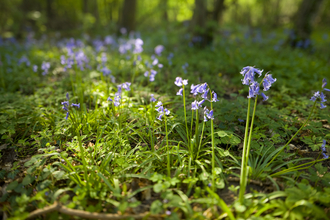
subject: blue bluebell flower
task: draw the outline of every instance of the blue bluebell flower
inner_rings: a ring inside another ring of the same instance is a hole
[[[327,155],[327,151],[325,147],[326,143],[326,140],[323,140],[323,143],[321,147],[323,158],[323,159],[327,159],[330,157]]]
[[[220,100],[217,99],[217,94],[213,91],[212,92],[212,102],[216,102]]]
[[[261,93],[261,94],[263,98],[263,101],[269,100],[267,99],[270,98],[263,93]]]
[[[164,50],[164,46],[162,45],[157,45],[154,49],[156,55],[159,56],[160,56],[163,50]]]
[[[48,62],[43,62],[41,68],[43,70],[42,75],[46,75],[47,74],[50,67],[50,63]]]
[[[38,68],[38,66],[37,65],[33,65],[33,71],[36,72],[37,72]]]
[[[271,74],[266,74],[263,80],[263,85],[264,89],[262,90],[266,91],[269,90],[271,86],[276,80],[276,78],[274,79]]]
[[[72,103],[71,106],[74,107],[80,108],[80,103],[76,104]]]
[[[187,85],[188,84],[188,80],[184,80],[180,77],[176,77],[176,79],[174,83],[176,85],[180,87],[183,85]]]
[[[330,89],[324,88],[327,84],[327,80],[324,78],[322,81],[322,88],[325,92],[326,91],[330,92]]]
[[[315,92],[313,96],[312,96],[310,100],[312,101],[316,101],[318,97],[319,99],[320,95],[320,92],[318,91],[316,92]]]
[[[205,108],[204,106],[204,122],[207,122],[208,120],[209,119],[214,120],[213,111],[214,110],[209,111],[206,106]]]
[[[165,114],[165,115],[169,115],[170,113],[170,111],[168,109],[164,108],[161,101],[160,101],[155,105],[157,106],[154,106],[159,108],[155,110],[160,113],[160,114],[157,119],[161,121],[162,116]]]
[[[249,90],[249,94],[247,98],[252,98],[256,97],[259,93],[259,84],[256,82],[254,82],[250,85]]]
[[[154,94],[149,95],[151,96],[150,101],[152,102],[156,102],[156,99],[154,98]]]
[[[258,77],[260,77],[263,71],[264,70],[260,70],[256,68],[250,66],[246,66],[248,67],[244,67],[241,71],[240,74],[241,74],[245,77],[242,80],[243,83],[241,84],[245,85],[249,85],[254,83],[255,82],[254,77],[256,73],[260,76]]]
[[[183,96],[182,92],[183,94],[183,88],[179,88],[181,89],[175,94],[178,95]]]
[[[244,122],[244,120],[239,118],[238,119],[239,122]]]
[[[191,109],[193,110],[197,110],[198,108],[198,103],[196,99],[193,103],[192,101],[192,105]]]

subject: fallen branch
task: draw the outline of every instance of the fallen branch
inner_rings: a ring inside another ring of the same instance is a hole
[[[154,215],[149,213],[149,212],[145,213],[128,215],[110,214],[91,212],[90,212],[68,208],[55,201],[55,203],[54,204],[44,208],[35,210],[36,211],[31,212],[27,218],[28,219],[32,219],[38,216],[50,213],[55,211],[72,216],[76,216],[89,219],[93,219],[114,220],[119,220],[128,218],[139,219],[143,219],[143,218],[152,220],[153,219],[163,219],[165,215]]]

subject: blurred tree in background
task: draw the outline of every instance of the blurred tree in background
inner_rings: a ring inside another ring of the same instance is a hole
[[[314,0],[0,0],[0,37],[22,37],[28,30],[40,35],[47,33],[55,33],[59,31],[66,36],[78,33],[100,34],[118,31],[121,27],[125,27],[128,31],[135,30],[155,29],[161,27],[168,27],[168,25],[180,25],[187,26],[192,35],[192,41],[197,41],[202,45],[210,44],[219,26],[243,27],[270,29],[277,27],[293,28],[298,41],[302,39],[307,39],[311,32],[313,24],[325,28],[330,21],[330,1]]]

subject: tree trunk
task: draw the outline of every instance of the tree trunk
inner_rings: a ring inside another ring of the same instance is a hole
[[[137,1],[135,0],[125,0],[123,4],[119,28],[126,28],[127,32],[134,31],[136,28],[136,21],[135,23],[136,11]]]
[[[53,8],[53,2],[55,1],[51,0],[47,0],[46,3],[46,8],[47,20],[47,24],[49,28],[52,28],[53,26],[54,17]]]
[[[306,48],[310,47],[310,36],[312,32],[313,22],[319,11],[323,2],[323,0],[303,0],[299,7],[299,8],[295,16],[293,33],[290,36],[289,41],[292,47],[297,47]]]
[[[166,21],[167,23],[168,19],[168,15],[167,10],[168,0],[161,0],[161,1],[160,5],[161,3],[162,16],[165,22]]]
[[[207,4],[207,0],[195,0],[195,7],[191,24],[191,29],[193,34],[192,41],[193,44],[201,46],[204,46],[208,44],[208,37],[209,37],[206,29],[207,15],[207,10],[206,6]]]
[[[226,0],[215,0],[214,3],[213,20],[218,23],[220,22],[218,21],[221,21],[222,16],[223,12],[225,9],[224,1]]]
[[[83,0],[83,12],[84,14],[88,13],[88,0]]]

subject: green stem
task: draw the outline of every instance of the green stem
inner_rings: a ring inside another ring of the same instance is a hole
[[[243,177],[242,183],[243,183],[240,189],[240,196],[242,191],[242,196],[243,198],[246,188],[248,176],[248,171],[247,167],[248,167],[249,154],[251,143],[251,141],[253,130],[254,119],[257,105],[257,100],[258,96],[256,96],[255,101],[252,118],[250,127],[249,134],[248,142],[246,147],[245,158],[245,163],[241,166],[243,166],[243,173],[242,177]]]
[[[189,147],[190,143],[190,140],[189,135],[187,121],[186,112],[186,108],[185,93],[185,89],[183,84],[183,96],[184,112],[185,122],[187,137],[187,143]]]
[[[167,117],[164,111],[165,123],[166,138],[167,152],[167,167],[168,177],[170,177],[170,156],[169,151],[168,138],[167,123]]]
[[[246,125],[244,138],[243,147],[243,152],[241,166],[241,172],[240,183],[240,187],[239,200],[242,205],[244,197],[244,192],[242,190],[244,182],[245,182],[244,177],[244,166],[246,158],[246,147],[248,135],[249,124],[250,112],[250,108],[251,100],[249,97],[248,104],[248,108],[246,121]]]
[[[214,133],[214,128],[213,119],[211,119],[211,130],[212,152],[212,184],[211,188],[212,186],[212,191],[215,191],[215,150]],[[211,111],[213,111],[213,106],[212,99],[213,99],[212,95],[212,91],[210,89],[210,99]]]
[[[203,133],[205,126],[205,122],[203,121],[202,133],[201,133],[199,145],[196,158],[197,160],[199,155],[201,144],[202,146]]]
[[[195,132],[195,145],[194,152],[193,156],[195,156],[195,149],[196,151],[198,147],[199,139],[198,141],[199,135],[198,131],[199,129],[198,130],[199,124],[199,112],[198,110],[200,109],[197,109],[196,112],[196,117]]]
[[[282,148],[273,158],[266,166],[267,168],[276,158],[290,143],[294,138],[302,129],[307,123],[309,120],[313,112],[316,105],[316,101],[315,101],[311,111],[306,121],[305,122],[300,128],[294,135],[286,144],[286,145],[282,147]]]

